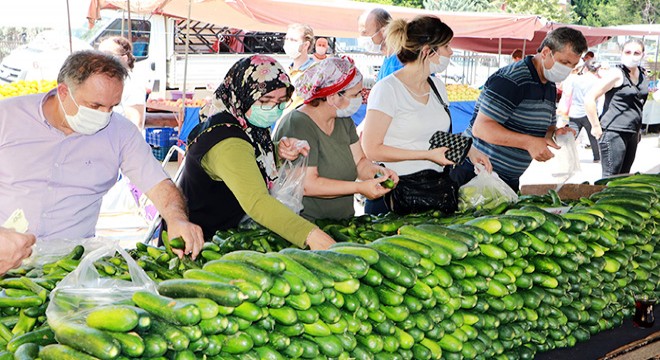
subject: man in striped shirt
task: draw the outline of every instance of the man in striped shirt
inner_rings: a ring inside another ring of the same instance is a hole
[[[554,30],[547,35],[535,55],[526,57],[499,70],[489,77],[478,100],[469,126],[464,134],[473,138],[475,147],[490,157],[493,169],[511,188],[517,191],[519,187],[519,179],[533,159],[545,162],[554,156],[548,147],[559,148],[552,138],[555,134],[559,135],[571,131],[568,127],[557,129],[555,116],[557,95],[555,83],[563,81],[578,63],[583,52],[587,50],[587,43],[582,33],[566,26]],[[475,176],[473,165],[467,160],[452,171],[452,178],[461,185],[467,182]]]

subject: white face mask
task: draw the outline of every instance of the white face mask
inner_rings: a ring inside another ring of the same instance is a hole
[[[551,56],[553,59],[554,63],[551,69],[547,69],[543,65],[543,72],[544,76],[548,81],[557,83],[561,82],[567,78],[570,74],[573,68],[560,63],[554,60],[554,56],[551,51]]]
[[[112,112],[105,112],[78,105],[70,90],[69,94],[74,103],[78,108],[78,112],[74,115],[68,115],[65,110],[58,93],[57,97],[66,119],[69,126],[74,132],[86,135],[93,135],[106,127],[109,123]]]
[[[350,102],[348,106],[349,107],[347,107],[343,109],[338,108],[335,106],[337,108],[336,115],[338,117],[350,117],[357,112],[362,104],[362,98],[363,97],[360,96],[353,98],[348,98]]]
[[[622,55],[621,61],[623,65],[629,68],[632,68],[640,66],[642,58],[641,56],[627,55]]]
[[[364,49],[366,52],[375,54],[381,52],[381,44],[377,44],[373,41],[373,37],[377,35],[378,34],[380,30],[379,30],[371,36],[361,36],[357,38],[357,42],[359,47]]]
[[[430,72],[431,74],[436,73],[441,73],[445,71],[448,67],[450,63],[450,58],[444,56],[440,56],[439,59],[439,63],[430,62]]]
[[[301,55],[300,49],[301,47],[301,42],[293,41],[285,41],[283,47],[283,49],[285,53],[289,58],[294,59],[295,59]]]

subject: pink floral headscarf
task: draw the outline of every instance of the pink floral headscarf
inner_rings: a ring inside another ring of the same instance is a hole
[[[343,57],[330,57],[312,65],[299,77],[295,84],[297,93],[303,99],[306,104],[315,99],[322,98],[335,94],[343,90],[353,87],[362,81],[363,77],[351,58]]]

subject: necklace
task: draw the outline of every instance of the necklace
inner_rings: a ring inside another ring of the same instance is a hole
[[[430,94],[430,91],[426,92],[422,94],[419,94],[414,91],[409,87],[402,81],[401,82],[404,86],[412,95],[417,97],[420,98],[427,96]]]

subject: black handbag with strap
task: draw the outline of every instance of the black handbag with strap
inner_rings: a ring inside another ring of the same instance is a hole
[[[458,184],[449,178],[449,167],[446,165],[442,172],[430,169],[422,170],[411,174],[399,176],[399,181],[396,187],[384,196],[384,201],[388,210],[403,215],[413,213],[419,213],[434,210],[438,210],[446,214],[454,213],[458,207]],[[435,94],[441,103],[445,108],[450,119],[450,128],[449,133],[451,133],[451,116],[448,105],[444,101],[437,90],[430,77],[428,81]]]

